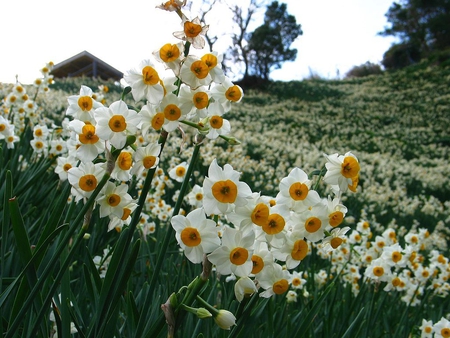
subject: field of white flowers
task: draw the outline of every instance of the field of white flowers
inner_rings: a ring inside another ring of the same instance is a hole
[[[450,65],[425,62],[403,70],[359,79],[275,82],[260,90],[246,89],[238,105],[226,95],[231,87],[240,95],[240,89],[223,79],[213,85],[208,109],[217,113],[190,111],[183,123],[164,117],[160,126],[153,108],[119,85],[86,78],[52,80],[50,63],[43,68],[43,77],[33,85],[0,84],[0,162],[1,280],[0,299],[2,336],[125,337],[245,337],[450,337],[450,265],[449,261],[450,217]],[[328,186],[334,161],[344,159],[330,154],[344,154],[360,167],[358,184],[354,192]],[[286,202],[282,189],[303,175],[306,189],[326,198],[320,202]],[[164,84],[182,98],[161,93],[158,104],[170,106],[172,113],[183,106],[189,80]],[[106,125],[113,130],[124,124],[118,114],[108,115],[118,107],[125,113],[127,128],[135,128],[124,137],[104,136]],[[318,215],[326,209],[320,237],[303,230],[298,241],[297,224],[320,221]],[[287,221],[279,232],[266,232],[267,218],[274,215]],[[220,255],[233,243],[234,247],[230,269]],[[209,239],[209,249],[194,250],[200,237]],[[215,197],[214,186],[220,182],[227,189],[221,198]],[[238,189],[236,202],[227,202],[229,190]],[[257,211],[270,213],[260,225]],[[224,125],[213,134],[213,119]],[[259,263],[271,268],[262,273],[257,268]],[[333,224],[337,212],[344,220]],[[224,133],[229,120],[231,133]],[[142,124],[132,122],[142,116]]]

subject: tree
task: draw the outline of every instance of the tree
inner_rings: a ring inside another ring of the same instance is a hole
[[[249,58],[248,41],[249,37],[248,28],[254,16],[262,5],[265,0],[250,0],[249,6],[238,5],[230,6],[233,16],[233,21],[237,30],[232,35],[232,47],[228,51],[229,58],[233,61],[234,64],[243,63],[244,67],[243,72],[243,77],[247,78],[249,74]]]
[[[431,52],[442,50],[450,47],[450,0],[402,0],[398,3],[393,3],[386,14],[390,27],[386,27],[386,29],[378,34],[385,36],[394,36],[399,38],[400,43],[392,46],[385,54],[383,63],[388,69],[390,65],[407,65],[420,60],[421,58],[429,56]]]
[[[281,68],[282,63],[286,61],[295,61],[298,49],[290,49],[291,45],[299,35],[302,35],[301,25],[296,23],[296,17],[287,13],[287,6],[283,3],[279,4],[278,1],[273,1],[267,8],[263,24],[256,29],[250,36],[248,47],[250,53],[249,62],[249,66],[253,74],[264,80],[269,80],[269,75],[272,70]]]

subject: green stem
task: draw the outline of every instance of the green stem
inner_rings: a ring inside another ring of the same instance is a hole
[[[180,189],[180,193],[178,199],[174,208],[172,216],[178,215],[186,192],[189,185],[189,181],[199,156],[199,152],[201,144],[201,140],[195,145],[191,160],[187,170],[185,178]],[[174,236],[174,231],[171,225],[166,230],[165,236],[161,245],[153,271],[152,277],[150,283],[149,290],[154,290],[156,285],[157,279],[160,274],[156,273],[160,271],[170,241]],[[155,336],[164,327],[164,316],[160,316],[157,321],[152,327],[152,332]],[[136,332],[139,334],[143,331],[145,323],[143,316],[141,316]],[[148,309],[151,305],[152,297],[147,297],[142,309]],[[191,304],[190,302],[185,304]]]
[[[180,193],[173,211],[172,217],[179,214],[183,200],[189,185],[189,181],[199,156],[199,151],[201,143],[195,145],[192,157],[185,176],[184,180],[180,189]],[[169,226],[166,231],[164,239],[160,249],[154,269],[155,272],[159,272],[160,270],[170,241],[173,237],[174,231],[173,227]],[[153,273],[152,278],[150,284],[150,290],[154,289],[158,275],[157,273]]]

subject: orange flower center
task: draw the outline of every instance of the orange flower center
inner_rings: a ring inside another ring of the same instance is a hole
[[[215,183],[212,187],[212,193],[213,195],[216,199],[217,200],[222,203],[234,203],[237,197],[237,187],[235,183],[233,181],[229,180],[224,180],[226,181],[219,181]]]
[[[268,221],[269,212],[269,208],[265,203],[260,203],[255,206],[255,207],[251,215],[251,219],[253,223],[259,226],[261,226],[265,225]]]
[[[232,264],[237,265],[241,265],[245,263],[247,261],[249,254],[247,249],[240,247],[235,247],[230,253],[230,260]]]
[[[242,96],[242,93],[240,89],[237,85],[234,85],[232,86],[226,90],[225,95],[227,99],[231,101],[236,102],[240,100]]]
[[[143,161],[143,165],[145,169],[149,169],[149,168],[153,167],[156,162],[157,158],[154,156],[150,156],[152,155],[144,157]]]
[[[132,164],[132,156],[130,152],[122,151],[119,155],[117,161],[118,165],[120,169],[125,171],[130,169]]]
[[[127,125],[125,119],[122,115],[113,115],[110,119],[108,123],[108,124],[110,128],[113,132],[123,132],[126,128]]]
[[[277,234],[281,232],[284,228],[285,224],[285,220],[284,219],[281,215],[275,213],[270,215],[269,214],[267,222],[263,225],[262,226],[263,231],[270,235]]]
[[[220,129],[222,127],[223,123],[223,118],[221,116],[215,115],[210,118],[209,122],[212,128],[216,129]]]
[[[85,124],[82,129],[82,134],[79,135],[79,141],[83,144],[94,144],[98,142],[99,141],[99,137],[95,134],[96,129],[94,125],[89,124]]]
[[[89,96],[81,96],[78,100],[78,105],[82,111],[90,111],[93,107],[93,99]]]
[[[164,123],[165,115],[163,112],[158,112],[152,119],[151,124],[153,129],[156,130],[160,130],[162,127]]]
[[[354,157],[348,156],[346,157],[345,157],[343,162],[341,165],[341,173],[344,177],[348,178],[352,178],[358,175],[358,174],[360,170],[360,166],[358,162]]]
[[[164,115],[167,120],[172,121],[177,121],[181,116],[181,111],[176,105],[172,104],[168,104],[165,108],[164,111]]]
[[[384,272],[384,268],[380,266],[377,266],[373,268],[373,274],[378,277],[379,277],[383,276]]]
[[[149,66],[145,66],[142,70],[143,80],[144,84],[153,86],[157,84],[161,81],[157,72],[153,67]]]
[[[80,176],[79,183],[79,187],[84,191],[89,192],[94,190],[97,186],[97,180],[95,176],[91,174],[89,174],[81,177]]]
[[[108,196],[107,201],[108,204],[113,207],[117,206],[120,202],[121,201],[121,197],[119,195],[115,194],[112,194]]]
[[[274,283],[272,288],[274,293],[278,295],[285,293],[288,289],[289,288],[289,284],[287,280],[286,279],[282,279]]]
[[[180,56],[180,51],[178,47],[176,45],[168,43],[169,44],[166,44],[162,47],[161,48],[159,52],[160,58],[166,63],[174,61]]]
[[[316,217],[311,217],[307,219],[305,223],[305,228],[309,233],[313,233],[317,231],[321,228],[322,223],[321,220]]]
[[[187,20],[184,24],[184,31],[186,36],[190,38],[194,38],[200,34],[202,30],[202,29],[201,25],[188,21]]]
[[[252,259],[253,267],[251,273],[254,274],[261,272],[261,271],[264,267],[264,262],[262,258],[260,256],[256,255],[252,255],[251,261]]]
[[[344,216],[342,212],[340,211],[335,211],[329,215],[329,224],[333,227],[335,227],[341,224],[344,218]]]
[[[206,54],[200,58],[207,65],[209,69],[211,69],[217,66],[218,61],[216,56],[212,54]]]
[[[200,60],[193,62],[190,69],[195,76],[199,79],[203,79],[208,75],[209,71],[209,69],[206,63]]]
[[[209,102],[209,100],[208,95],[204,92],[198,92],[193,95],[193,102],[196,108],[199,109],[203,109],[207,107]]]
[[[402,254],[400,252],[396,251],[393,252],[391,257],[392,257],[393,262],[397,263],[398,262],[402,259]]]
[[[296,201],[300,201],[305,199],[307,196],[309,190],[306,184],[300,183],[301,182],[297,182],[293,184],[292,184],[289,189],[289,193],[292,199]]]
[[[338,237],[336,237],[331,239],[330,244],[331,245],[333,249],[335,249],[341,245],[343,241],[343,239]]]
[[[175,171],[176,176],[180,177],[184,177],[184,176],[186,172],[186,168],[182,167],[178,167]]]
[[[294,246],[291,252],[291,256],[296,260],[303,260],[306,256],[308,252],[308,245],[306,241],[304,240],[297,240],[294,244]]]
[[[184,244],[189,247],[193,247],[198,246],[201,242],[201,238],[200,234],[196,228],[188,227],[187,227],[181,231],[181,239]]]

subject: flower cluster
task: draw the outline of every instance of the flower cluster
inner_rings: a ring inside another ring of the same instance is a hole
[[[24,130],[26,126],[26,121],[29,121],[30,125],[34,125],[42,120],[41,115],[41,110],[36,102],[36,98],[39,93],[43,92],[45,93],[49,91],[49,85],[53,83],[53,76],[49,74],[54,64],[50,61],[40,70],[43,77],[35,80],[34,85],[35,89],[34,98],[29,95],[25,87],[18,80],[8,91],[6,95],[0,103],[0,140],[5,140],[8,149],[14,149],[14,144],[18,142],[21,134]],[[37,148],[32,142],[33,149],[38,149],[39,146],[44,146],[43,142],[38,144]]]
[[[343,222],[347,209],[342,203],[339,197],[349,186],[337,183],[347,179],[349,170],[347,162],[352,161],[352,177],[359,175],[359,164],[354,154],[349,153],[326,163],[327,167],[335,166],[331,178],[325,177],[335,192],[335,197],[321,198],[313,186],[313,182],[301,168],[293,168],[288,176],[280,180],[278,195],[266,196],[253,192],[245,182],[240,181],[240,174],[227,163],[222,169],[214,159],[209,167],[208,174],[203,183],[201,205],[196,203],[197,208],[186,216],[180,215],[174,216],[171,221],[179,244],[188,259],[195,264],[201,262],[204,254],[207,254],[208,260],[215,265],[217,273],[239,277],[244,280],[253,277],[264,290],[259,296],[265,297],[285,293],[291,284],[295,289],[306,282],[298,275],[288,271],[297,267],[307,255],[313,243],[321,243],[327,252],[336,250],[345,240],[345,235],[350,227],[339,227]],[[217,227],[215,222],[206,216],[221,216],[226,224],[222,227]],[[244,292],[239,286],[241,282],[236,289],[238,300]],[[338,160],[342,170],[336,170]],[[329,159],[333,156],[325,156]]]

